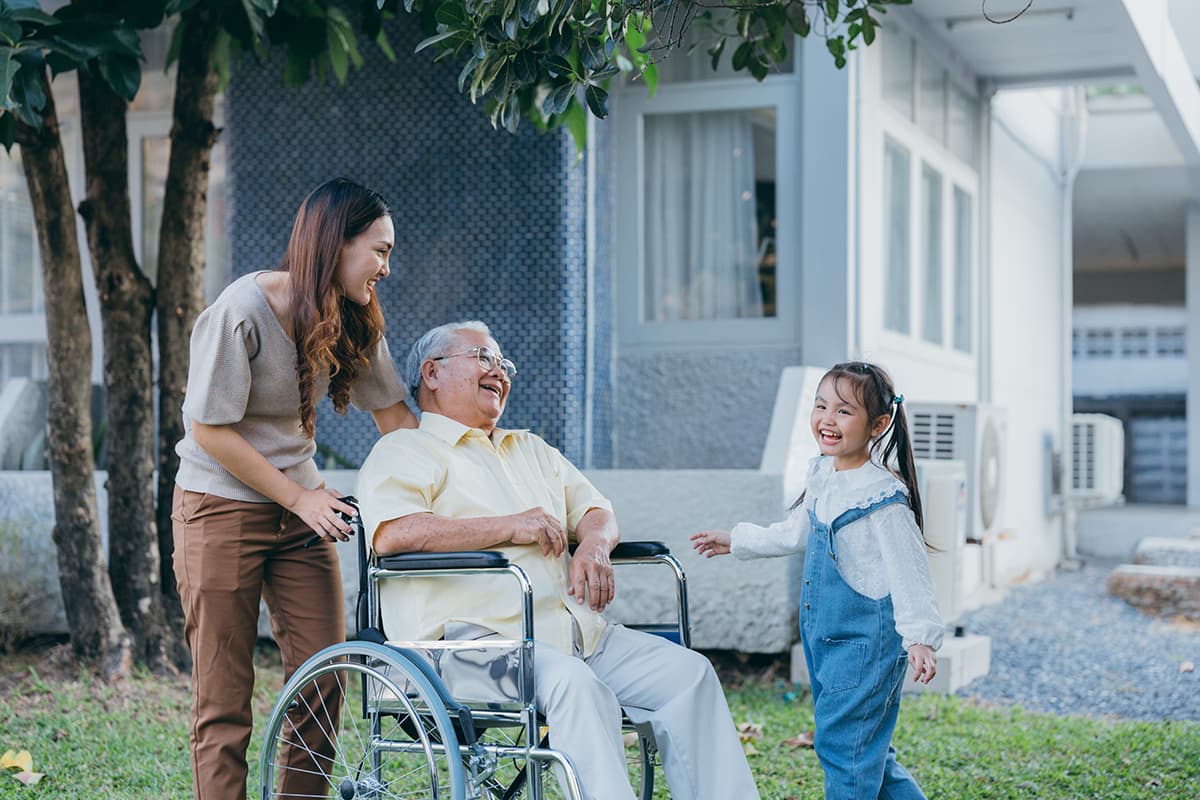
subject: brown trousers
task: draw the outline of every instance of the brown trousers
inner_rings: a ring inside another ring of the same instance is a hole
[[[253,657],[257,636],[260,596],[266,599],[272,628],[287,677],[319,649],[344,640],[344,607],[336,547],[326,540],[304,549],[313,532],[299,519],[277,504],[241,502],[175,488],[173,503],[174,567],[186,620],[185,634],[193,659],[190,734],[195,800],[245,800],[247,773],[246,753],[252,729]],[[278,786],[280,795],[327,797],[330,783],[313,767],[312,754],[284,746],[279,760],[296,768],[282,771],[291,785]],[[332,685],[324,698],[308,697],[307,708],[325,707],[336,720],[340,695]],[[332,752],[333,743],[318,730],[307,736],[297,730],[304,742],[326,741],[323,749]]]

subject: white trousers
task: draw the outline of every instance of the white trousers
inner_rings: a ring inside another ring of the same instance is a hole
[[[651,723],[673,800],[757,800],[759,796],[718,678],[706,657],[657,636],[609,624],[594,654],[586,660],[557,651],[538,641],[535,646],[536,700],[550,727],[551,747],[567,755],[576,769],[586,800],[635,800],[628,779],[620,724],[622,707],[634,723]]]

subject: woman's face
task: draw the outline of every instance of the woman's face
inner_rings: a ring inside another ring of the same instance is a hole
[[[359,305],[368,305],[374,295],[376,282],[390,273],[389,259],[394,243],[394,225],[389,215],[379,218],[361,233],[343,245],[335,272],[335,283],[342,294]]]

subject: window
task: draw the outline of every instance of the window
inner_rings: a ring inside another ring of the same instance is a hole
[[[894,331],[906,333],[910,330],[909,288],[910,282],[910,220],[909,197],[910,156],[907,150],[888,138],[885,145],[885,158],[884,193],[887,204],[887,239],[885,251],[886,288],[884,316],[885,326]]]
[[[1170,328],[1158,328],[1155,333],[1155,352],[1157,356],[1174,357],[1180,357],[1185,355],[1185,346],[1186,330],[1180,326]]]
[[[954,260],[953,347],[964,352],[972,352],[974,249],[973,226],[974,215],[972,196],[960,187],[954,186]]]
[[[1132,328],[1121,331],[1120,342],[1120,356],[1125,357],[1145,357],[1150,355],[1150,331],[1146,328]]]
[[[707,320],[774,317],[775,269],[774,234],[775,216],[775,114],[772,108],[685,114],[647,114],[644,121],[645,185],[644,246],[643,253],[643,321]]]
[[[1089,358],[1112,358],[1114,354],[1114,332],[1110,329],[1090,329],[1085,331],[1085,355]]]
[[[932,343],[939,344],[943,343],[943,302],[942,279],[943,268],[942,241],[942,179],[939,173],[926,165],[922,170],[923,250],[923,280],[924,288],[922,303],[924,320],[922,328],[923,338]]]
[[[952,79],[946,65],[928,54],[937,49],[923,47],[917,38],[898,26],[885,31],[879,63],[883,141],[882,212],[883,328],[939,348],[968,354],[973,352],[976,296],[977,243],[975,234],[979,177],[977,169],[980,103],[972,92]]]
[[[791,228],[779,222],[796,218],[798,185],[793,153],[783,145],[798,141],[795,119],[799,95],[790,63],[760,83],[748,75],[711,72],[710,58],[701,47],[690,56],[678,51],[658,67],[665,77],[652,99],[638,82],[623,86],[615,99],[616,146],[623,180],[617,182],[614,248],[618,327],[625,345],[729,344],[733,342],[791,340],[796,318],[792,304],[779,302],[796,284]]]
[[[4,160],[0,173],[0,314],[39,314],[43,312],[43,300],[41,276],[33,214],[25,183],[18,150],[14,149]]]

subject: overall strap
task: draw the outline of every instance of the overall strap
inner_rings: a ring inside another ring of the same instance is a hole
[[[908,504],[908,498],[902,491],[897,491],[875,502],[864,508],[851,508],[839,515],[830,525],[831,533],[835,533],[843,527],[856,521],[886,506],[901,503]]]

